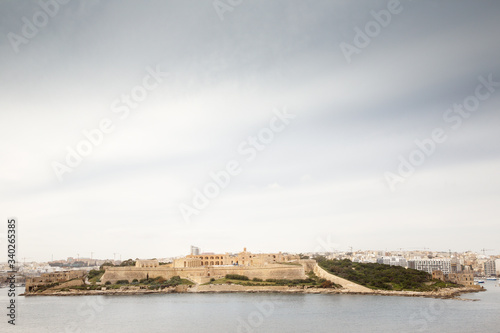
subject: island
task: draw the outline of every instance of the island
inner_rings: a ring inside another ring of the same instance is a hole
[[[422,297],[445,298],[456,298],[463,293],[476,292],[484,290],[481,286],[474,285],[472,274],[467,272],[446,276],[437,271],[432,274],[414,269],[375,263],[356,263],[349,260],[331,260],[320,256],[313,259],[302,258],[298,255],[281,253],[254,254],[245,249],[237,254],[191,254],[168,263],[160,263],[157,259],[145,260],[126,260],[116,267],[110,263],[102,265],[99,270],[83,271],[84,270],[49,273],[38,277],[27,279],[25,296],[116,295],[167,293],[227,293],[232,292],[353,294]]]

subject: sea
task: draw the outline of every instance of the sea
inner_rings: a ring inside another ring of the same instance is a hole
[[[384,296],[323,294],[234,293],[218,294],[175,294],[96,296],[43,296],[31,297],[17,296],[15,306],[15,326],[8,323],[9,300],[6,289],[0,289],[1,317],[0,332],[66,333],[75,332],[115,332],[120,333],[145,332],[300,332],[454,332],[500,333],[500,288],[497,281],[485,281],[484,286],[488,291],[461,295],[464,300]]]

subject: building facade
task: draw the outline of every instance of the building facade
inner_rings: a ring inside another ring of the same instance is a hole
[[[418,270],[425,271],[430,274],[434,271],[438,270],[443,272],[443,274],[451,274],[451,263],[450,259],[412,259],[408,261],[408,268],[416,269]]]
[[[407,267],[407,261],[404,257],[400,256],[383,256],[378,258],[377,259],[377,263],[382,264],[390,265],[392,266],[396,266]]]
[[[451,282],[462,285],[467,286],[473,286],[474,284],[474,276],[472,271],[465,271],[458,273],[454,273],[448,274],[447,279]]]
[[[486,277],[495,276],[496,276],[496,264],[495,260],[489,260],[485,262],[484,263],[484,274]]]
[[[472,272],[473,271],[464,271],[459,273],[455,273],[445,274],[442,271],[438,270],[434,270],[432,273],[432,278],[434,279],[438,279],[443,281],[447,281],[465,286],[473,286],[474,284],[474,276]]]
[[[210,266],[225,266],[229,265],[240,266],[262,266],[270,264],[274,264],[284,262],[300,259],[298,255],[292,255],[284,253],[269,253],[267,254],[263,253],[255,254],[250,252],[249,253],[245,247],[244,250],[237,254],[232,254],[228,253],[222,254],[209,253],[193,254],[187,255],[186,257],[174,260],[173,267],[176,268],[188,268]]]
[[[26,283],[25,287],[27,292],[31,292],[38,288],[38,287],[54,283],[58,283],[75,279],[83,278],[87,272],[83,270],[74,270],[72,271],[68,271],[49,273],[45,273],[38,277],[30,278],[26,279]]]
[[[158,260],[154,259],[150,259],[152,260],[136,260],[135,265],[135,267],[150,268],[159,267],[159,263]]]

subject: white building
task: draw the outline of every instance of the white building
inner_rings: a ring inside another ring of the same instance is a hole
[[[411,268],[419,270],[428,272],[430,275],[434,271],[438,270],[443,272],[445,274],[451,274],[451,263],[450,259],[412,259],[408,261],[408,268]]]
[[[400,256],[383,256],[378,258],[377,259],[377,263],[382,264],[384,264],[394,266],[398,266],[407,267],[407,261],[404,257]]]

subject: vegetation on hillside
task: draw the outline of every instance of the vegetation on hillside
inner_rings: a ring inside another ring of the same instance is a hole
[[[123,267],[126,266],[135,266],[136,263],[137,262],[131,259],[127,259],[129,260],[126,260],[122,262],[121,262],[119,266]]]
[[[354,282],[372,289],[393,290],[430,291],[450,287],[458,287],[458,285],[451,283],[438,280],[433,280],[431,275],[426,272],[413,269],[407,269],[403,267],[374,263],[357,263],[347,259],[341,260],[329,260],[323,257],[316,258],[320,267],[333,274],[340,277]]]
[[[183,279],[178,276],[175,276],[167,280],[161,277],[151,278],[147,279],[143,279],[139,281],[135,279],[130,282],[129,280],[119,280],[113,284],[108,281],[104,285],[99,285],[95,284],[80,286],[70,286],[60,290],[63,291],[67,291],[72,289],[77,290],[101,290],[102,286],[108,289],[119,289],[122,287],[134,286],[138,286],[144,289],[156,290],[163,289],[169,287],[174,287],[180,285],[193,285],[193,282],[186,279]],[[93,277],[88,279],[90,280],[103,275],[97,275],[99,271],[94,270],[88,275]]]
[[[100,266],[100,270],[104,270],[105,265],[106,266],[110,266],[112,267],[116,266],[112,263],[110,262],[106,262],[104,263]]]
[[[87,273],[87,277],[90,283],[94,284],[101,281],[100,280],[100,279],[105,272],[104,268],[99,270],[90,270],[88,274]]]
[[[327,288],[338,288],[342,287],[324,279],[317,277],[312,271],[307,274],[309,278],[303,279],[267,279],[265,280],[257,278],[250,279],[246,276],[234,274],[228,274],[223,278],[217,280],[213,279],[206,284],[236,284],[246,286],[287,286],[291,287],[302,286],[306,287]]]
[[[43,292],[48,289],[53,288],[61,284],[59,282],[55,282],[53,283],[47,284],[39,286],[35,291],[35,292],[39,292],[39,293]]]
[[[249,280],[249,278],[247,276],[235,274],[228,274],[224,277],[227,279],[240,280]]]

